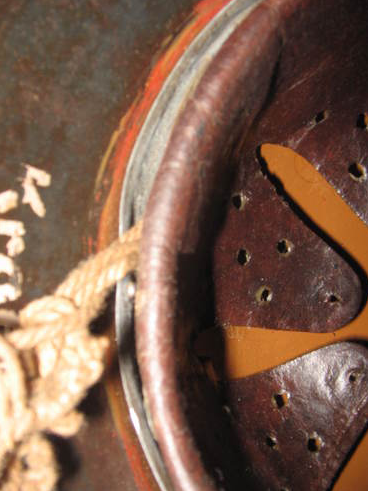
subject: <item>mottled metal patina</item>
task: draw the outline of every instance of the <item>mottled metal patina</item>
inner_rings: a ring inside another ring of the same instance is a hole
[[[113,148],[112,141],[117,129],[123,130],[122,118],[143,92],[150,73],[168,47],[175,51],[177,35],[200,16],[193,0],[170,1],[106,1],[92,0],[51,2],[15,0],[0,5],[0,160],[1,192],[12,188],[19,194],[18,207],[0,218],[22,221],[25,228],[25,250],[13,259],[24,278],[21,296],[14,302],[9,302],[3,306],[17,310],[30,300],[50,292],[81,259],[96,249],[99,242],[110,242],[118,229],[118,223],[110,219],[112,235],[98,233],[100,215],[112,182],[112,166],[106,170],[105,165]],[[73,441],[55,441],[63,471],[61,489],[118,490],[157,489],[130,422],[114,357],[109,365],[105,386],[98,384],[81,407],[89,415],[86,425]],[[51,176],[51,186],[36,188],[47,210],[44,218],[37,216],[28,205],[22,204],[23,192],[21,180],[26,174],[25,163],[47,171]],[[95,327],[110,325],[113,340],[113,321],[110,311]],[[1,236],[0,252],[5,254],[8,237]],[[3,273],[0,280],[5,283],[10,279]]]

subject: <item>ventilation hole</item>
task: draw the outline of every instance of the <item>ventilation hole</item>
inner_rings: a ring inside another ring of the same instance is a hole
[[[329,112],[325,110],[316,114],[315,118],[314,119],[315,123],[317,124],[327,119],[328,113]]]
[[[279,409],[280,409],[288,405],[290,396],[289,395],[287,392],[280,392],[282,393],[275,394],[273,395],[272,400],[273,404]]]
[[[266,439],[266,445],[269,447],[274,449],[277,445],[277,441],[275,437],[271,436],[267,436]]]
[[[307,445],[309,451],[315,453],[319,452],[321,448],[322,444],[322,440],[315,432],[313,435],[309,437]]]
[[[367,129],[368,123],[368,114],[366,113],[361,113],[363,114],[359,114],[356,124],[358,128],[365,129]]]
[[[234,194],[231,199],[233,205],[236,209],[241,210],[243,209],[248,200],[248,198],[242,193],[236,193],[238,194]]]
[[[245,266],[250,260],[250,256],[249,252],[245,249],[240,249],[237,253],[237,261],[241,266]]]
[[[269,287],[265,286],[261,286],[256,293],[256,299],[258,302],[263,304],[271,301],[273,296],[272,290]]]
[[[354,163],[350,165],[348,169],[350,177],[355,180],[358,181],[362,181],[366,179],[366,170],[364,166],[359,163]]]
[[[349,374],[349,375],[348,379],[351,384],[353,384],[358,381],[363,374],[359,369],[357,370],[352,370]]]
[[[334,294],[330,294],[328,298],[328,303],[332,305],[339,303],[341,301],[340,297]]]
[[[293,244],[289,241],[286,239],[281,239],[277,244],[277,249],[280,254],[284,256],[288,255],[291,251],[293,248]]]

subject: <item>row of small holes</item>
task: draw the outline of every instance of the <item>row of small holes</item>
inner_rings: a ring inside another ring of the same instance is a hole
[[[289,404],[289,394],[286,392],[280,392],[275,394],[272,397],[272,401],[273,405],[279,409],[281,409]],[[277,441],[276,437],[272,436],[267,436],[266,439],[266,444],[271,448],[275,449],[277,446]]]
[[[267,303],[271,301],[273,296],[272,288],[263,285],[257,290],[256,294],[256,298],[257,302],[261,303]],[[240,265],[244,265],[248,263],[250,259],[250,255],[245,249],[241,249],[238,253],[237,259]],[[341,298],[335,294],[330,294],[327,300],[330,305],[336,305],[341,302]]]
[[[361,181],[367,178],[367,171],[360,163],[354,163],[349,166],[349,174],[355,180]],[[322,445],[322,439],[315,433],[308,438],[307,447],[309,451],[314,453],[319,451]],[[277,408],[280,409],[288,405],[289,401],[289,394],[283,393],[274,394],[272,401]],[[257,292],[256,297],[259,302],[269,302],[272,298],[272,290],[268,287],[263,286]],[[289,255],[294,245],[286,239],[282,239],[277,244],[277,250],[282,255]],[[240,193],[232,196],[232,202],[235,208],[239,210],[243,209],[248,200],[244,194]],[[239,249],[237,256],[238,263],[243,266],[247,264],[250,260],[250,253],[245,249]],[[368,127],[368,114],[360,114],[357,121],[357,126],[364,129]],[[325,120],[328,115],[328,111],[321,111],[315,117],[315,123],[317,124]],[[266,443],[269,447],[275,449],[277,446],[277,439],[273,436],[267,436]],[[331,294],[328,300],[330,304],[338,303],[340,299],[337,295]],[[352,384],[356,381],[357,377],[355,373],[349,374],[349,380]],[[287,488],[283,488],[279,491],[289,491]]]
[[[360,113],[357,118],[356,123],[357,128],[366,129],[368,128],[368,114],[366,113]],[[316,124],[320,123],[325,120],[326,120],[329,115],[328,111],[327,110],[323,110],[316,114],[314,121]]]
[[[260,303],[267,303],[271,301],[273,296],[272,288],[264,285],[257,290],[256,295],[256,300]],[[292,243],[284,239],[277,244],[277,248],[280,254],[285,255],[289,255],[293,247]],[[241,266],[245,266],[249,263],[251,256],[249,252],[245,249],[240,249],[237,254],[237,261]],[[330,305],[338,304],[342,300],[339,296],[335,294],[330,294],[327,300]]]
[[[320,450],[322,446],[322,439],[315,433],[314,433],[308,438],[307,442],[307,446],[308,450],[312,453],[318,453]],[[268,447],[273,449],[277,449],[278,447],[278,443],[276,438],[277,437],[268,435],[266,438],[265,442]]]
[[[288,392],[283,391],[272,395],[272,404],[280,410],[287,406],[289,403],[290,396]],[[322,445],[322,439],[314,432],[308,439],[307,443],[307,447],[310,452],[318,452]],[[266,437],[266,444],[271,448],[275,449],[277,446],[277,440],[275,436],[270,436],[270,435]],[[348,379],[352,382],[356,381],[356,376],[352,373]]]
[[[277,243],[276,248],[280,255],[285,256],[289,255],[292,250],[294,246],[293,245],[290,241],[286,239],[282,239]],[[238,250],[237,255],[237,262],[242,266],[244,266],[248,264],[251,258],[251,254],[244,248],[242,248]]]
[[[271,301],[273,296],[272,290],[267,286],[262,286],[257,290],[256,295],[256,300],[260,303],[267,303]],[[282,239],[277,243],[276,248],[280,255],[286,256],[290,254],[294,246],[290,241],[286,239]],[[249,252],[245,249],[240,249],[237,253],[237,260],[240,265],[243,266],[247,265],[249,263],[251,256]]]
[[[361,164],[357,162],[351,163],[348,168],[348,171],[351,178],[357,181],[362,181],[366,180],[367,176],[367,171],[365,167]],[[232,202],[235,208],[242,210],[247,202],[249,201],[247,197],[242,193],[239,193],[232,196]],[[368,126],[368,113],[363,113],[358,116],[356,125],[359,128],[367,130]],[[326,120],[328,116],[328,112],[329,111],[325,110],[318,113],[317,114],[314,119],[315,124],[318,124]]]
[[[275,393],[272,397],[272,404],[279,409],[281,409],[289,405],[290,395],[287,391],[283,391],[281,392]],[[349,375],[349,382],[353,383],[357,381],[358,375],[356,371],[352,371]]]
[[[271,301],[273,294],[271,289],[267,286],[263,286],[256,292],[256,298],[259,303],[267,303]],[[287,239],[282,239],[277,243],[276,248],[280,255],[284,256],[288,256],[294,248],[292,242]],[[352,164],[349,168],[350,175],[354,176],[354,179],[362,180],[362,176],[366,177],[366,171],[364,167],[359,164]],[[239,210],[243,209],[248,200],[244,193],[238,193],[232,196],[232,203],[235,208]],[[237,262],[242,266],[246,266],[249,262],[251,258],[251,254],[244,248],[238,250],[237,255]],[[315,117],[315,123],[317,124],[325,120],[328,115],[328,111],[320,111]],[[337,295],[331,294],[328,299],[328,302],[332,305],[340,302],[341,300]],[[365,121],[365,128],[367,127],[368,119],[368,115],[360,115],[360,119]]]
[[[307,441],[307,449],[312,453],[318,453],[321,449],[323,442],[320,436],[314,431],[309,437]],[[290,396],[287,392],[280,392],[272,396],[272,402],[279,410],[288,405]],[[270,448],[276,450],[278,447],[277,437],[269,435],[266,438],[266,445]],[[349,383],[355,383],[358,377],[356,373],[352,372],[349,376]],[[291,491],[287,488],[281,488],[280,491]]]
[[[348,168],[348,171],[351,178],[357,181],[364,181],[367,177],[367,171],[365,167],[361,164],[357,162],[351,163]],[[366,130],[368,126],[368,113],[363,113],[358,115],[356,126],[359,128]],[[316,125],[327,119],[328,115],[328,111],[325,110],[320,112],[315,116],[314,121]]]
[[[290,396],[288,392],[283,391],[278,393],[277,393],[272,396],[272,402],[274,406],[281,410],[282,408],[286,407],[289,403]],[[322,445],[322,440],[315,432],[307,439],[307,447],[310,452],[315,453],[319,451]],[[277,437],[269,435],[266,438],[266,445],[270,448],[276,450],[278,447]],[[289,488],[281,488],[280,491],[290,491]]]

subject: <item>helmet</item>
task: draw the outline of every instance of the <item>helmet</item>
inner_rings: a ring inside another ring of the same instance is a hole
[[[135,327],[139,368],[143,385],[140,409],[159,448],[173,488],[180,490],[248,489],[253,490],[328,490],[336,482],[336,489],[358,489],[346,472],[338,479],[367,422],[367,354],[365,346],[347,341],[326,346],[284,363],[249,375],[227,373],[224,357],[244,356],[226,348],[227,339],[250,326],[317,333],[334,331],[360,314],[366,301],[366,276],[361,266],[325,231],[266,175],[262,144],[280,144],[307,158],[362,220],[366,221],[366,151],[367,145],[365,28],[368,12],[366,2],[333,1],[324,2],[273,0],[260,2],[230,2],[195,40],[172,71],[149,114],[130,157],[122,195],[120,220],[123,231],[143,215],[144,224],[135,303]],[[254,358],[267,358],[267,350],[253,346]],[[202,333],[222,331],[219,347],[210,336]],[[197,339],[204,339],[209,349],[196,349]],[[223,368],[222,376],[213,376],[213,364]],[[124,333],[125,316],[118,317],[118,328]],[[117,299],[117,311],[126,287],[121,286]],[[278,349],[270,337],[269,353]],[[362,487],[361,473],[351,472]],[[158,475],[163,466],[157,463]]]

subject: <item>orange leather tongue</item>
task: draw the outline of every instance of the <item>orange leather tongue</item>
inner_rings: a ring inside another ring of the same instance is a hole
[[[212,357],[215,367],[221,365],[223,373],[217,372],[217,376],[229,379],[242,378],[277,366],[319,348],[338,341],[358,339],[368,341],[368,311],[366,307],[357,318],[344,327],[331,333],[317,333],[301,332],[290,326],[290,330],[282,330],[244,326],[234,326],[209,329],[199,336],[195,348],[198,355]],[[280,180],[286,192],[303,210],[313,221],[357,260],[366,272],[368,271],[368,228],[349,207],[336,191],[308,161],[292,150],[278,145],[266,144],[261,147],[261,154],[267,163],[268,170]]]

